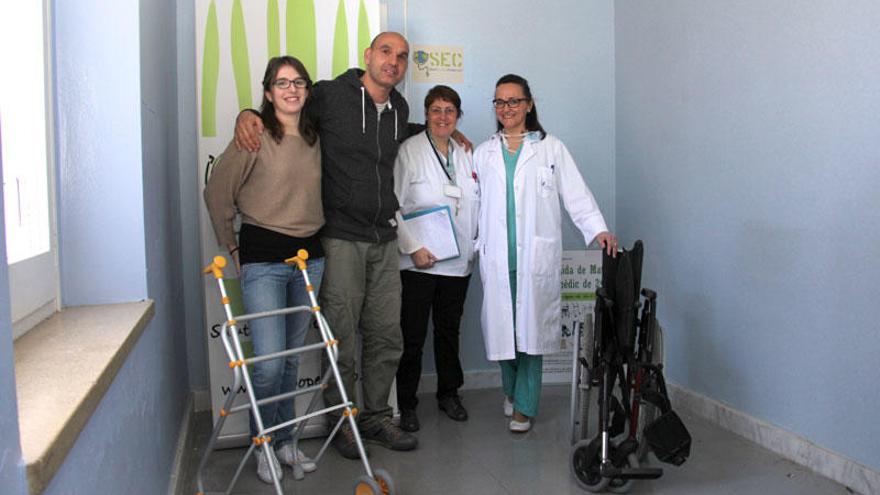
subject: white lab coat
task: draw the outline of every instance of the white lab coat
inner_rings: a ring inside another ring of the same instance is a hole
[[[541,141],[537,133],[531,133],[524,140],[514,174],[517,258],[516,333],[514,328],[509,279],[506,200],[506,179],[501,137],[497,133],[477,148],[473,157],[481,189],[478,248],[480,259],[480,270],[483,286],[482,327],[488,360],[502,360],[515,359],[515,350],[536,356],[561,351],[562,338],[560,325],[561,303],[560,275],[562,247],[560,196],[568,213],[589,245],[598,233],[609,230],[591,192],[586,185],[571,155],[562,142],[551,134]]]
[[[472,154],[450,139],[456,184],[461,190],[461,198],[452,198],[443,194],[443,185],[450,182],[440,165],[425,131],[406,140],[399,148],[394,168],[394,187],[400,206],[400,214],[406,214],[439,206],[448,205],[453,216],[453,224],[460,252],[460,257],[438,262],[431,268],[419,269],[412,267],[409,255],[425,245],[422,241],[413,237],[407,230],[405,223],[400,222],[398,229],[398,243],[401,254],[400,266],[417,272],[448,276],[466,276],[472,272],[474,259],[474,246],[476,236],[480,194],[474,171]]]

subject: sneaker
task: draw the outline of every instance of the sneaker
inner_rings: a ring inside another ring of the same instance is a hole
[[[399,422],[400,429],[406,432],[414,432],[420,430],[420,425],[419,420],[414,409],[401,409],[400,412],[400,424]]]
[[[273,449],[269,449],[269,459],[268,461],[263,447],[258,447],[257,454],[257,472],[259,479],[265,483],[270,484],[274,484],[269,465],[269,460],[271,461],[274,466],[279,482],[283,479],[283,473],[280,464],[274,453]]]
[[[509,424],[509,428],[511,432],[520,433],[524,433],[530,431],[531,423],[529,419],[523,422],[518,421],[512,418]]]
[[[362,436],[365,441],[383,446],[392,450],[405,451],[416,449],[418,442],[416,437],[404,431],[393,423],[390,417],[385,416],[378,420],[377,424],[372,427],[370,431],[363,431]]]
[[[309,473],[315,471],[317,468],[317,464],[308,457],[299,449],[294,449],[292,443],[286,443],[280,448],[276,450],[277,459],[282,463],[292,467],[296,465],[300,465],[305,473]]]
[[[512,417],[514,408],[513,404],[510,398],[506,396],[505,395],[503,406],[503,412],[505,417]]]
[[[333,444],[336,449],[344,458],[351,459],[360,459],[360,454],[358,450],[353,431],[347,418],[342,424],[333,439]],[[364,446],[365,453],[369,454],[367,451],[366,446]]]
[[[460,397],[456,396],[451,396],[438,400],[438,406],[440,410],[445,412],[447,416],[456,421],[466,421],[468,418],[468,414],[465,408],[462,406]]]

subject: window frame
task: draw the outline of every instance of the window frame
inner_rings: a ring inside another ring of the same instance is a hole
[[[52,13],[50,0],[42,0],[41,4],[42,16],[42,37],[44,93],[44,123],[46,154],[46,177],[49,231],[49,250],[44,252],[8,265],[8,276],[11,305],[12,333],[13,339],[17,339],[38,324],[60,310],[61,304],[56,206],[55,103],[52,34]]]

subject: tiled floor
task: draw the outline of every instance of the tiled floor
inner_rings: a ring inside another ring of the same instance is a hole
[[[501,409],[502,395],[498,389],[463,391],[463,401],[471,416],[467,422],[456,423],[437,410],[433,397],[423,396],[418,412],[422,425],[419,448],[412,452],[394,452],[372,445],[370,463],[391,473],[398,494],[414,495],[447,494],[502,495],[521,494],[584,494],[569,471],[569,387],[549,386],[544,389],[539,419],[529,433],[520,435],[509,433]],[[811,472],[741,438],[719,429],[700,419],[684,416],[693,438],[691,458],[681,467],[663,465],[664,477],[650,481],[635,481],[629,493],[692,495],[699,494],[733,494],[816,495],[852,493],[845,487]],[[355,481],[364,471],[360,462],[343,459],[331,449],[314,472],[298,483],[287,468],[282,485],[286,494],[351,494]],[[246,449],[231,449],[214,452],[205,475],[207,493],[222,492]],[[185,494],[195,494],[194,474],[202,448],[210,432],[210,416],[205,413],[198,415],[194,449],[185,464],[189,488]],[[232,494],[273,494],[275,489],[256,478],[254,461],[249,462]],[[300,444],[308,454],[315,454],[320,445],[318,440],[307,440]]]

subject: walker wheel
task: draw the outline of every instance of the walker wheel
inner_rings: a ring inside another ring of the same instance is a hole
[[[601,476],[599,472],[600,462],[600,442],[598,438],[592,439],[585,439],[578,442],[572,447],[570,458],[570,468],[579,486],[584,489],[591,492],[602,492],[608,486],[610,479]]]
[[[388,472],[383,469],[373,469],[374,478],[364,475],[360,476],[355,484],[354,491],[354,495],[395,495],[395,490],[393,480]]]

